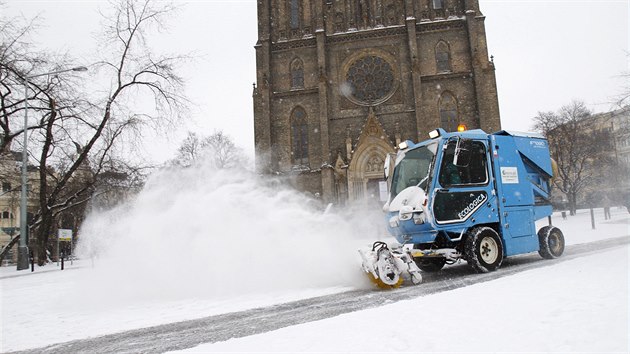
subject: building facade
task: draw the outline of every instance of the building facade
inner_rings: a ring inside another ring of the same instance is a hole
[[[20,152],[10,151],[0,153],[0,181],[2,184],[2,189],[0,192],[0,250],[2,250],[16,237],[20,234],[20,221],[21,185],[22,187],[21,178],[22,154]],[[27,217],[30,221],[38,208],[38,199],[39,195],[33,191],[33,182],[39,180],[39,171],[33,166],[28,166],[27,175]],[[17,247],[13,247],[11,253],[4,257],[4,261],[15,261],[17,257]]]
[[[383,180],[383,164],[388,153],[394,153],[399,142],[409,139],[414,141],[425,140],[428,132],[439,126],[453,132],[459,124],[492,132],[501,129],[494,66],[488,57],[484,21],[477,0],[258,0],[258,40],[256,46],[257,81],[253,90],[256,161],[258,170],[290,176],[295,187],[323,197],[323,201],[341,203],[378,195],[379,182]]]
[[[21,202],[22,153],[10,150],[0,154],[0,180],[2,187],[0,194],[0,256],[8,245],[4,257],[0,257],[1,265],[17,261],[17,245],[11,242],[20,234]],[[35,236],[32,224],[40,209],[40,198],[39,188],[41,180],[39,167],[29,164],[27,168],[27,177],[26,212],[29,229],[28,246],[31,251],[35,248]],[[49,238],[50,255],[52,259],[57,260],[56,236],[58,228],[71,229],[76,240],[76,232],[85,215],[86,203],[80,203],[76,206],[64,208],[64,210],[56,215],[51,232],[54,236]],[[93,173],[86,160],[79,168],[67,184],[64,192],[72,194],[85,185],[85,181],[93,177]],[[48,186],[53,185],[60,176],[51,167],[48,171]],[[106,194],[111,194],[115,192],[112,187],[112,190],[98,194],[101,198]],[[61,248],[70,251],[69,244],[65,243]],[[109,174],[103,173],[103,177],[107,178]]]
[[[608,138],[603,143],[605,147],[605,153],[604,160],[610,164],[604,171],[598,170],[594,175],[598,176],[597,183],[599,191],[603,192],[609,199],[618,205],[622,204],[626,204],[630,202],[630,106],[626,106],[612,111],[595,114],[586,119],[583,123],[586,129],[594,134]]]

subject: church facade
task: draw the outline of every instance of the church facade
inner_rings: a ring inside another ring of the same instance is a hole
[[[406,140],[420,141],[428,138],[428,132],[440,126],[450,132],[463,123],[468,129],[481,128],[490,133],[501,129],[494,66],[488,57],[484,20],[477,0],[258,0],[258,41],[255,46],[256,53],[257,81],[253,90],[256,163],[258,171],[286,175],[296,188],[321,196],[325,202],[343,203],[377,198],[382,193],[383,167],[387,154],[394,153],[399,142]]]

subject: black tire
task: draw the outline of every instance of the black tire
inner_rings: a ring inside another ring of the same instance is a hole
[[[539,245],[539,249],[538,253],[545,259],[554,259],[559,257],[563,254],[565,246],[565,242],[564,237],[560,229],[552,226],[545,226],[538,231]]]
[[[442,269],[446,262],[446,258],[442,257],[419,257],[414,259],[416,264],[422,271],[427,272],[436,272]]]
[[[464,252],[468,265],[473,268],[476,272],[483,273],[494,271],[500,267],[503,259],[503,245],[501,239],[495,230],[489,227],[476,227],[469,231],[464,244]]]

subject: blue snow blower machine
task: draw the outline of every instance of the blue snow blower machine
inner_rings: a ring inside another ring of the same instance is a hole
[[[403,281],[402,272],[407,272],[413,284],[422,282],[421,272],[436,272],[446,264],[452,264],[462,259],[477,272],[489,272],[498,269],[505,257],[537,251],[543,258],[552,259],[562,256],[565,245],[564,237],[560,229],[549,225],[537,231],[535,221],[552,215],[551,182],[555,165],[550,156],[547,140],[539,134],[502,131],[491,134],[478,130],[448,133],[441,128],[429,133],[430,139],[416,144],[410,141],[402,142],[396,155],[388,156],[385,163],[385,175],[388,184],[389,200],[383,207],[389,232],[399,243],[389,245],[377,240],[369,250],[360,250],[363,269],[380,288],[392,288],[400,286]]]

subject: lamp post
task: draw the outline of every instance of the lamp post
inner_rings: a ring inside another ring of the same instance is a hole
[[[82,66],[72,68],[43,73],[24,77],[23,81],[24,89],[24,113],[23,136],[24,134],[22,157],[21,182],[20,226],[20,237],[18,249],[18,253],[17,270],[29,269],[28,234],[27,209],[27,191],[28,171],[27,167],[28,161],[27,143],[28,141],[27,129],[28,121],[28,80],[36,77],[59,74],[61,73],[73,71],[87,71],[88,69]]]

